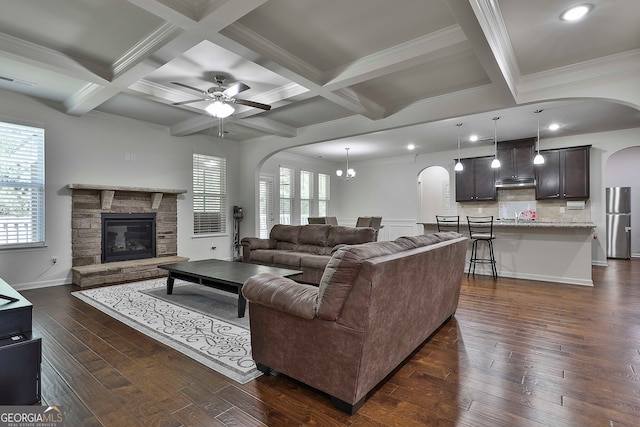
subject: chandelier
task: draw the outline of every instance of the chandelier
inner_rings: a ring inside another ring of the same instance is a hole
[[[350,168],[349,167],[349,158],[348,154],[350,149],[349,147],[345,148],[346,152],[346,173],[341,169],[336,170],[336,175],[344,180],[348,181],[349,180],[355,177],[356,173],[354,169]]]

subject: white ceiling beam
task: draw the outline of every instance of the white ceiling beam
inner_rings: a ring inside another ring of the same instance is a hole
[[[453,25],[435,32],[406,42],[367,56],[325,73],[331,78],[324,85],[325,89],[332,90],[349,86],[396,72],[424,63],[437,60],[469,49],[466,36],[459,25]]]
[[[456,20],[460,25],[477,57],[491,81],[505,101],[512,105],[516,104],[517,96],[517,85],[520,75],[516,59],[506,29],[496,2],[492,0],[449,0],[447,3]]]
[[[12,59],[16,61],[30,65],[83,81],[99,84],[104,84],[108,82],[105,76],[110,73],[105,69],[99,74],[93,71],[76,59],[69,56],[47,48],[8,35],[0,32],[0,51],[3,57]]]
[[[295,137],[297,134],[297,128],[272,120],[261,117],[251,117],[243,119],[235,118],[231,121],[239,125],[247,127],[267,133],[288,138]]]
[[[183,121],[177,124],[170,126],[169,133],[173,136],[184,136],[198,132],[217,126],[217,120],[211,116],[207,115],[200,115]]]

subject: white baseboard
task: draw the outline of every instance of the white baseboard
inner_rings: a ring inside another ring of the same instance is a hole
[[[536,281],[551,282],[555,283],[594,287],[593,280],[589,280],[577,278],[562,277],[531,274],[525,274],[512,272],[498,271],[498,277],[504,277]],[[476,267],[475,273],[478,274],[491,276],[492,274],[490,269]],[[465,269],[465,277],[468,267],[468,265]]]
[[[25,290],[43,288],[57,286],[65,285],[69,285],[65,279],[58,279],[56,280],[52,280],[37,282],[18,284],[10,284],[14,289],[18,291]]]

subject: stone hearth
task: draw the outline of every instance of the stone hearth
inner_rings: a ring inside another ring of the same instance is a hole
[[[73,284],[83,287],[124,282],[166,275],[166,271],[158,269],[157,265],[187,260],[187,258],[177,256],[177,194],[186,193],[186,190],[179,190],[132,187],[71,184],[67,187],[72,188],[72,260]],[[101,240],[102,213],[152,213],[156,213],[156,257],[137,260],[131,260],[101,264]]]

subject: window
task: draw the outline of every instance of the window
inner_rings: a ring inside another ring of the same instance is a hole
[[[293,204],[295,195],[294,180],[294,170],[292,169],[280,166],[280,186],[279,190],[280,204],[280,224],[292,224]]]
[[[274,181],[274,176],[261,176],[259,183],[259,210],[260,214],[259,223],[259,230],[260,238],[268,238],[269,232],[273,224],[273,203]]]
[[[193,202],[194,224],[194,234],[199,235],[215,233],[226,233],[226,159],[223,158],[193,153]]]
[[[44,190],[45,186],[44,167],[44,129],[8,123],[0,123],[0,247],[14,247],[44,245]]]
[[[314,192],[313,186],[314,174],[311,172],[302,170],[300,173],[300,224],[308,224],[308,216],[312,216],[312,210],[314,207]]]
[[[330,187],[330,175],[319,173],[318,176],[318,216],[322,217],[325,216],[329,216]]]

